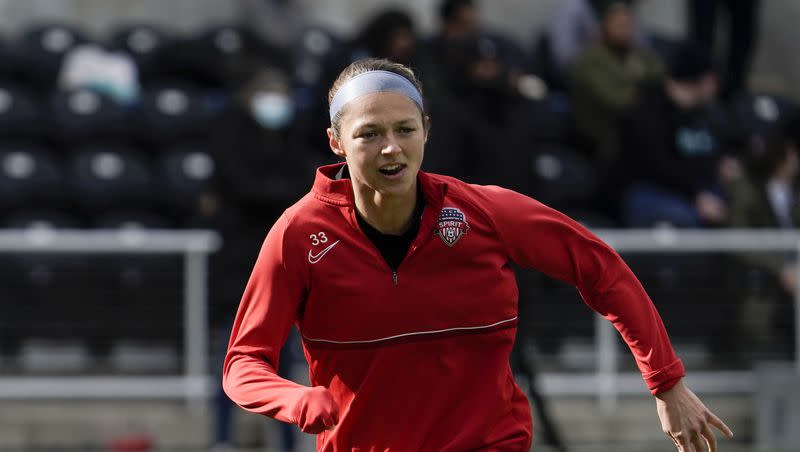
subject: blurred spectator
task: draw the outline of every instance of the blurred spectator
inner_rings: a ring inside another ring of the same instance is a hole
[[[390,9],[379,13],[370,20],[360,32],[353,43],[355,48],[351,57],[354,60],[369,57],[382,57],[406,65],[412,64],[412,59],[416,49],[416,42],[414,26],[412,19],[405,11]]]
[[[795,229],[800,225],[800,207],[798,203],[797,187],[800,164],[798,145],[800,141],[800,120],[795,117],[775,127],[763,147],[757,148],[747,163],[747,176],[740,179],[730,186],[730,212],[729,225],[738,228],[752,228]],[[737,331],[735,337],[739,338],[738,347],[772,356],[776,353],[790,353],[794,337],[793,326],[793,301],[797,286],[797,261],[794,253],[742,253],[743,272],[739,277],[748,283],[740,315],[742,331]]]
[[[516,85],[518,75],[502,56],[500,48],[502,44],[492,36],[485,34],[473,34],[452,43],[447,51],[444,63],[448,69],[446,81],[449,91],[484,121],[497,125],[505,124],[511,108],[520,98]]]
[[[731,161],[722,158],[722,145],[712,108],[717,88],[710,58],[703,48],[687,42],[678,48],[669,64],[667,79],[661,84],[645,91],[623,127],[624,159],[630,166],[635,184],[630,189],[624,202],[624,214],[629,225],[636,227],[648,227],[661,223],[668,223],[678,227],[699,227],[703,225],[719,225],[726,219],[727,209],[721,193],[719,182],[720,173],[730,173]]]
[[[439,10],[440,25],[438,33],[429,39],[427,43],[429,49],[431,53],[437,61],[442,61],[449,43],[462,39],[478,31],[478,11],[473,0],[444,0],[440,3]]]
[[[418,40],[414,23],[410,15],[403,10],[395,9],[387,9],[377,14],[363,27],[354,40],[347,63],[366,57],[386,58],[414,68],[426,87],[426,95],[431,96],[442,90],[440,75],[438,66],[426,47]]]
[[[757,36],[759,0],[691,0],[689,4],[689,25],[691,38],[700,43],[709,54],[713,54],[717,34],[718,13],[720,8],[726,9],[729,17],[729,25],[726,29],[728,36],[726,47],[726,54],[722,84],[721,97],[726,100],[736,95],[746,91],[746,79],[750,64],[752,52]]]
[[[391,8],[380,11],[370,18],[354,37],[343,45],[338,45],[332,56],[324,61],[323,76],[314,96],[316,103],[308,108],[308,118],[311,122],[305,130],[317,137],[312,146],[323,151],[326,155],[330,155],[326,136],[317,132],[326,129],[329,125],[327,98],[327,90],[342,69],[354,61],[365,58],[385,58],[414,68],[419,76],[431,89],[426,91],[426,95],[437,91],[439,84],[434,65],[429,57],[424,46],[419,45],[414,23],[410,15],[402,9]],[[309,141],[308,137],[300,139]]]
[[[309,176],[320,162],[303,145],[306,140],[295,139],[298,123],[288,74],[278,67],[262,66],[253,68],[252,73],[232,86],[233,105],[222,120],[217,124],[213,142],[218,169],[220,203],[228,209],[221,212],[223,216],[238,215],[235,225],[227,218],[217,219],[217,223],[226,220],[227,225],[213,225],[222,235],[225,247],[216,254],[210,264],[216,273],[211,285],[212,300],[216,301],[212,311],[213,325],[222,346],[226,343],[241,290],[247,280],[255,255],[252,251],[260,249],[265,233],[296,196],[312,184]],[[219,387],[216,395],[215,444],[221,450],[232,441],[231,402]],[[283,450],[292,450],[291,426],[281,423]],[[292,359],[281,360],[281,370],[291,370]],[[293,350],[292,345],[286,345],[286,354]]]
[[[499,42],[492,37],[482,34],[472,34],[449,44],[443,65],[446,69],[444,81],[445,90],[434,96],[427,95],[430,99],[429,108],[435,124],[430,135],[426,155],[426,168],[432,171],[456,174],[473,183],[502,183],[522,191],[526,191],[528,165],[519,165],[520,159],[527,150],[521,141],[519,108],[524,101],[514,84],[514,71],[501,56]],[[447,118],[437,123],[435,118]]]
[[[800,206],[797,202],[797,185],[800,172],[800,161],[798,157],[798,143],[800,143],[800,120],[796,117],[775,128],[761,151],[756,150],[747,165],[747,176],[739,179],[730,188],[730,226],[740,228],[776,228],[793,229],[800,226]],[[787,293],[793,294],[796,290],[797,270],[794,260],[788,261],[779,255],[758,255],[753,262],[773,273],[780,281]]]
[[[548,35],[549,50],[558,71],[564,74],[584,50],[591,45],[600,42],[603,38],[603,34],[601,20],[603,11],[608,5],[608,0],[565,0],[558,2],[552,19],[549,24]],[[638,48],[645,48],[649,47],[648,39],[634,18],[632,18],[633,40]],[[633,0],[626,3],[635,3]]]
[[[243,0],[239,2],[243,11],[243,19],[246,25],[256,33],[264,40],[274,45],[286,48],[291,46],[306,27],[308,23],[308,7],[299,1],[293,0]]]
[[[248,225],[256,229],[258,240],[263,239],[263,232],[288,205],[292,198],[309,185],[308,166],[315,166],[312,156],[306,155],[305,150],[293,144],[292,136],[295,126],[295,109],[289,83],[289,76],[282,70],[272,67],[264,67],[257,70],[240,85],[233,94],[234,100],[232,107],[223,120],[218,123],[215,144],[222,195],[248,216]]]
[[[516,42],[501,31],[488,30],[479,23],[479,11],[474,1],[468,0],[445,0],[440,3],[439,12],[441,23],[438,32],[426,40],[425,47],[427,54],[436,65],[421,73],[428,97],[454,94],[449,88],[449,84],[463,75],[460,71],[464,66],[453,66],[452,61],[454,57],[463,59],[465,50],[479,44],[482,48],[478,51],[483,55],[497,61],[507,69],[506,81],[515,87],[519,75],[527,60],[525,52]]]
[[[634,103],[641,86],[661,79],[663,72],[662,64],[656,56],[637,46],[633,38],[633,14],[629,4],[622,1],[611,1],[604,4],[601,16],[601,41],[587,48],[579,57],[572,69],[570,90],[578,132],[589,142],[589,150],[593,157],[605,161],[617,156],[619,152],[619,121]]]

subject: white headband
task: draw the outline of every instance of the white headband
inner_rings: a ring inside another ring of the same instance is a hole
[[[379,92],[397,92],[405,95],[415,102],[422,111],[423,103],[422,97],[418,89],[409,80],[402,76],[393,72],[382,70],[374,70],[357,75],[351,78],[338,89],[331,102],[330,107],[330,118],[332,122],[338,112],[349,102],[356,98],[367,94]]]

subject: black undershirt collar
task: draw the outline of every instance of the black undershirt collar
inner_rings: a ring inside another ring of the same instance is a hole
[[[400,235],[384,234],[373,227],[368,223],[356,209],[356,216],[360,227],[365,234],[380,252],[384,259],[392,270],[395,272],[406,255],[410,247],[420,228],[421,217],[424,209],[424,199],[418,186],[417,201],[411,219],[411,223],[405,232]],[[345,163],[336,175],[335,179],[349,179],[349,172]]]

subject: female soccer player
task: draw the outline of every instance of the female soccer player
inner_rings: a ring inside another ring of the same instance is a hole
[[[327,131],[331,150],[346,162],[319,168],[311,191],[283,214],[269,231],[238,310],[224,366],[223,386],[230,398],[245,409],[297,425],[302,431],[317,434],[318,451],[529,451],[533,437],[529,402],[514,381],[508,361],[517,325],[518,291],[511,263],[535,269],[576,286],[587,304],[614,324],[630,348],[656,403],[662,426],[681,451],[717,450],[711,426],[730,436],[731,432],[682,382],[684,367],[674,352],[657,311],[634,275],[613,250],[571,219],[523,195],[495,186],[471,185],[456,179],[420,171],[429,124],[419,83],[410,69],[386,60],[367,59],[354,62],[341,73],[329,92],[331,126]],[[298,325],[313,387],[303,386],[277,376],[279,353],[293,324]]]

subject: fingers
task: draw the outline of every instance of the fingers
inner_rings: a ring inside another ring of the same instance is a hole
[[[705,452],[706,448],[703,438],[698,431],[691,436],[691,442],[695,452]]]
[[[668,434],[673,441],[677,448],[678,452],[692,452],[692,447],[690,442],[688,438],[685,434],[680,433],[674,436],[669,433]]]
[[[716,439],[713,433],[706,423],[702,429],[701,435],[706,441],[709,447],[709,452],[717,452],[717,446]]]
[[[717,416],[710,412],[708,414],[708,423],[716,428],[721,432],[728,438],[732,438],[734,435],[730,428],[721,420]]]

